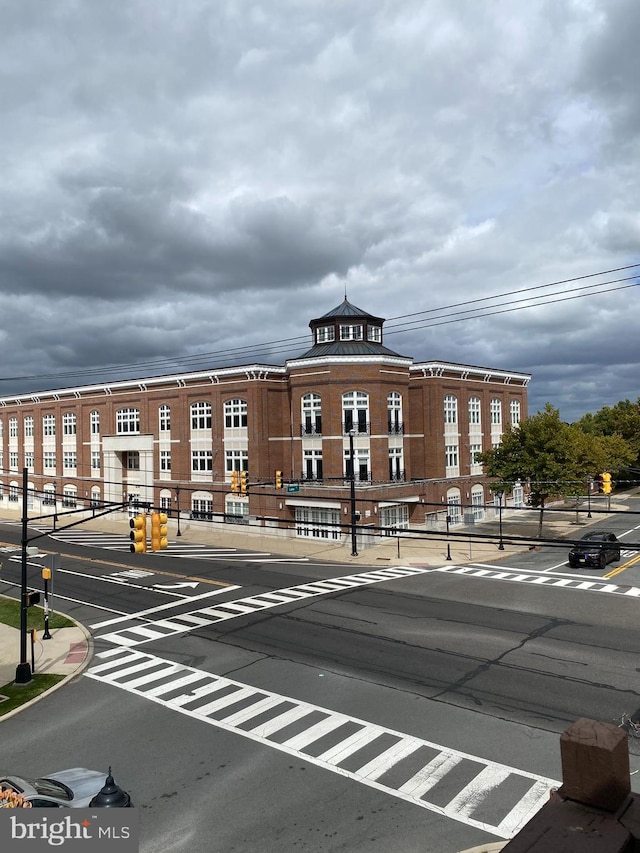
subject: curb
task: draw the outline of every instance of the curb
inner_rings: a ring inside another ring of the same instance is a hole
[[[89,632],[84,626],[71,617],[65,614],[61,614],[74,623],[77,628],[82,632],[86,641],[86,651],[82,661],[75,670],[67,675],[55,685],[9,712],[0,716],[0,724],[5,720],[10,718],[43,699],[64,686],[87,668],[93,656],[93,640]]]

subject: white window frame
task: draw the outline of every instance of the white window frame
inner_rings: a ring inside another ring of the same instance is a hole
[[[68,436],[77,434],[77,421],[76,414],[67,412],[68,413],[63,413],[62,419],[63,425],[63,435]]]
[[[192,431],[211,430],[212,424],[212,407],[210,401],[198,401],[190,405],[190,419]]]
[[[171,412],[170,407],[166,404],[164,404],[159,407],[159,432],[170,432],[171,426]]]
[[[224,402],[224,423],[225,429],[242,429],[247,428],[248,420],[248,408],[246,400],[239,398],[235,398]]]
[[[116,432],[118,435],[127,434],[136,434],[140,433],[140,410],[132,407],[127,407],[116,411]]]

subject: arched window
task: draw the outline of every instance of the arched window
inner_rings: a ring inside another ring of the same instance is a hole
[[[445,424],[457,424],[458,418],[457,398],[453,395],[446,395],[444,399],[444,420]]]
[[[491,423],[494,425],[502,425],[502,401],[498,398],[492,398],[490,402]]]
[[[369,398],[367,393],[360,391],[351,391],[342,395],[343,419],[343,430],[345,435],[353,431],[360,434],[368,434],[369,430]]]
[[[322,435],[322,429],[321,396],[312,392],[303,396],[301,401],[302,407],[302,435]]]
[[[170,424],[170,406],[164,404],[159,407],[159,432],[169,432],[171,427]]]
[[[98,411],[94,410],[90,414],[90,430],[92,435],[98,435],[100,432],[100,416]]]
[[[510,420],[511,426],[516,427],[520,424],[521,414],[521,406],[520,401],[516,400],[510,400]]]
[[[225,428],[247,428],[247,404],[246,400],[240,399],[232,399],[224,403],[224,414]]]
[[[388,393],[387,398],[388,430],[389,434],[401,434],[403,431],[402,408],[402,398],[399,392],[393,391]]]
[[[203,430],[210,430],[212,423],[212,408],[210,403],[206,401],[200,401],[190,405],[191,425],[192,431]]]
[[[468,405],[469,407],[469,425],[481,425],[481,400],[477,397],[470,397]]]

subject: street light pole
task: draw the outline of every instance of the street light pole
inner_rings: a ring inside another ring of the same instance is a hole
[[[20,619],[20,662],[16,668],[15,684],[28,684],[32,679],[31,667],[27,658],[27,574],[28,514],[27,484],[28,469],[24,467],[23,472],[22,504],[21,564],[21,580]]]
[[[587,483],[588,507],[588,518],[592,518],[591,507],[591,493],[593,482],[593,478],[589,477]]]
[[[497,494],[499,501],[499,541],[498,550],[504,550],[503,538],[502,515],[503,499],[504,493],[501,489]]]
[[[177,529],[176,536],[181,537],[182,535],[180,525],[180,487],[178,484],[176,487],[177,518]]]
[[[352,549],[351,556],[358,556],[357,545],[356,516],[355,478],[354,443],[354,431],[350,429],[349,434],[350,470],[350,494],[351,516],[351,535]]]
[[[450,561],[452,559],[451,554],[449,538],[449,526],[451,521],[451,517],[447,507],[446,521],[446,525],[447,547],[447,553],[446,560]]]

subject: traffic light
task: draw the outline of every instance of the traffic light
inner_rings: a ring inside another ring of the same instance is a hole
[[[144,553],[147,549],[147,520],[145,514],[140,514],[130,520],[130,538],[131,542],[130,549],[131,553]]]
[[[240,493],[240,472],[234,469],[231,473],[231,491],[234,493]]]
[[[168,519],[167,514],[163,512],[153,512],[151,515],[151,551],[166,549],[168,545],[168,541],[167,537],[168,531],[167,523]]]
[[[602,492],[605,494],[610,494],[612,490],[611,473],[606,472],[601,475],[602,481]]]
[[[283,482],[282,471],[280,470],[276,470],[275,473],[275,488],[278,489],[282,489],[283,487]]]
[[[246,470],[240,472],[240,491],[242,494],[246,494],[248,487],[248,473]]]

